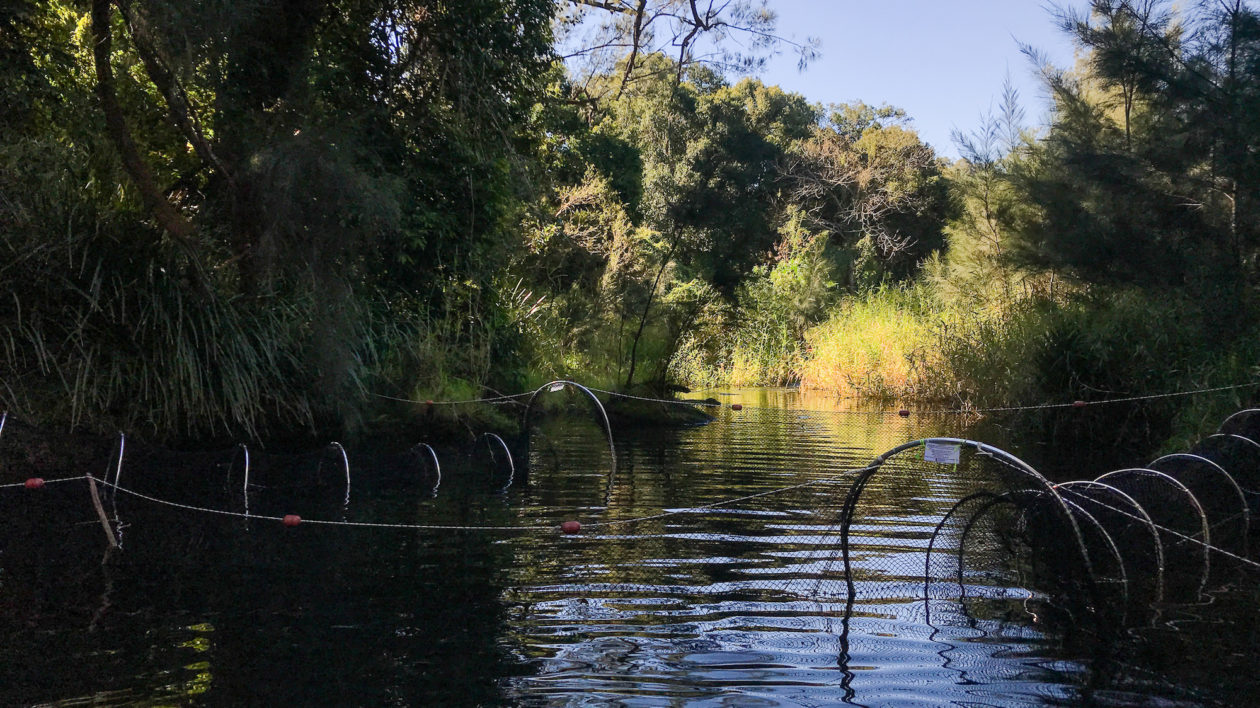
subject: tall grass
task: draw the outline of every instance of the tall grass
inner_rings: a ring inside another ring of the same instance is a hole
[[[77,268],[66,272],[49,263],[17,281],[23,284],[0,304],[0,355],[5,403],[29,420],[100,429],[114,427],[160,436],[187,435],[255,434],[272,425],[312,427],[317,407],[308,390],[293,386],[306,360],[301,345],[310,322],[310,310],[293,303],[255,304],[249,307],[208,294],[192,295],[184,282],[161,267],[149,267],[139,274],[118,271],[84,244],[68,244]]]
[[[804,351],[804,345],[796,328],[785,322],[746,322],[741,326],[728,325],[726,320],[708,323],[683,339],[671,362],[669,372],[676,379],[698,387],[729,386],[784,385],[796,382]]]
[[[373,358],[361,303],[348,294],[299,283],[272,297],[233,298],[234,284],[212,268],[194,266],[181,250],[169,247],[121,198],[117,183],[97,178],[92,163],[100,154],[82,147],[27,140],[0,146],[0,290],[0,406],[34,423],[107,432],[120,429],[157,438],[203,438],[311,430],[322,422],[338,420],[360,404],[363,378]],[[226,259],[209,233],[202,256],[219,263]]]
[[[1216,311],[1197,302],[1170,297],[1157,298],[1140,291],[1077,292],[1069,299],[1030,298],[993,311],[966,309],[938,299],[926,285],[908,289],[882,289],[843,304],[827,321],[805,333],[809,352],[800,369],[801,385],[846,395],[937,401],[956,406],[982,408],[1149,396],[1252,382],[1260,375],[1260,341],[1254,326],[1213,327]],[[1108,410],[1110,423],[1083,414],[1076,417],[1087,424],[1128,426],[1134,434],[1176,441],[1183,448],[1233,410],[1257,399],[1255,388],[1215,394],[1150,400],[1123,410]],[[1231,319],[1235,323],[1252,321],[1244,317]]]
[[[845,301],[825,322],[805,332],[806,355],[799,368],[800,383],[804,387],[828,390],[841,395],[856,395],[888,399],[933,397],[942,382],[939,377],[946,364],[936,343],[933,321],[936,312],[920,290],[886,287],[871,292],[866,296]]]

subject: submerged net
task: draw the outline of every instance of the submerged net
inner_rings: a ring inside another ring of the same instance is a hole
[[[1260,497],[1260,443],[1260,416],[1238,414],[1189,453],[1162,457],[1144,468],[1118,470],[1090,480],[1052,484],[1029,465],[999,448],[969,440],[930,437],[897,446],[867,464],[834,460],[835,449],[822,444],[835,432],[804,415],[779,422],[792,431],[777,454],[812,460],[816,473],[774,478],[756,465],[771,452],[745,449],[746,470],[710,469],[727,485],[716,499],[696,498],[667,480],[638,485],[639,476],[669,468],[665,461],[648,471],[642,458],[618,454],[607,415],[591,390],[566,382],[539,389],[526,407],[523,438],[510,440],[489,432],[440,450],[424,442],[399,452],[376,452],[354,462],[338,443],[288,456],[242,446],[196,453],[168,451],[119,439],[99,447],[106,505],[119,529],[120,489],[217,513],[252,517],[309,516],[323,524],[503,534],[517,561],[505,591],[532,620],[556,632],[622,636],[630,626],[644,633],[676,631],[681,616],[705,631],[751,613],[767,632],[847,631],[853,618],[869,633],[904,635],[907,627],[966,627],[1011,620],[1030,626],[1034,618],[1059,617],[1074,625],[1121,627],[1150,620],[1161,602],[1197,602],[1229,558],[1246,555],[1251,516]],[[444,483],[481,494],[450,518],[417,518],[415,506],[399,505],[397,519],[356,518],[353,500],[363,485],[404,487],[417,504],[436,495]],[[576,533],[561,535],[558,520],[531,506],[540,495],[573,508]],[[727,450],[730,428],[713,427],[714,449]],[[746,411],[748,419],[781,413]],[[518,509],[505,510],[509,491]],[[608,446],[588,444],[593,435]]]
[[[1165,584],[1164,600],[1180,602],[1195,602],[1205,587],[1209,574],[1211,560],[1208,550],[1212,542],[1209,521],[1197,498],[1187,487],[1168,474],[1150,469],[1124,469],[1105,474],[1096,479],[1122,492],[1138,504],[1157,535],[1163,564],[1159,572]]]
[[[913,442],[882,455],[854,481],[848,493],[841,520],[843,560],[850,601],[899,621],[927,619],[933,613],[939,622],[974,617],[1065,595],[1057,585],[1079,584],[1087,596],[1093,593],[1093,577],[1075,519],[1046,479],[1026,464],[998,449],[969,440],[933,439]]]

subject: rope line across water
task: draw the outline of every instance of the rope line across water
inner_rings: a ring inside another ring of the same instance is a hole
[[[42,481],[43,485],[47,485],[71,481],[83,481],[86,479],[82,476],[71,476],[73,477],[68,477],[53,479],[47,479]],[[27,484],[27,481],[14,483],[0,484],[0,489],[13,488],[25,488]]]
[[[317,525],[412,530],[523,532],[555,531],[561,528],[559,524],[530,525],[497,525],[485,526],[339,521],[334,520],[301,518],[300,523]],[[835,483],[844,480],[843,475],[800,483],[739,497],[726,499],[699,506],[667,510],[654,514],[625,519],[585,523],[582,528],[605,528],[613,526],[631,524],[709,509],[716,509],[744,501],[773,495],[814,485]],[[244,513],[180,503],[141,493],[111,482],[88,475],[46,480],[45,484],[72,481],[91,481],[141,500],[183,510],[237,518],[285,522],[285,517]],[[845,475],[861,473],[871,468],[866,467],[843,471]],[[24,487],[25,482],[0,485],[0,489]]]
[[[1161,525],[1120,508],[1115,507],[1094,498],[1091,503],[1146,525],[1153,529],[1164,532],[1203,547],[1208,550],[1214,551],[1250,566],[1260,569],[1260,562],[1255,561],[1227,550]],[[1237,518],[1241,518],[1242,514],[1237,514],[1223,519],[1217,524],[1231,521]]]
[[[1167,398],[1202,394],[1260,386],[1260,382],[1247,383],[1191,390],[1089,401],[1076,401],[1069,403],[1062,403],[984,408],[964,408],[929,410],[919,411],[923,413],[974,413],[1007,412],[1048,409],[1081,407]]]
[[[405,530],[434,530],[453,531],[522,532],[556,531],[562,528],[557,524],[534,525],[498,525],[484,526],[341,521],[303,518],[300,523],[318,525],[363,528],[383,528]],[[834,476],[828,478],[810,481],[687,508],[666,510],[659,513],[626,519],[584,523],[583,528],[603,528],[637,523],[710,509],[715,509],[741,502],[774,495],[806,487],[843,481],[844,476]],[[285,522],[285,517],[252,514],[179,503],[134,491],[115,483],[97,479],[88,475],[44,480],[44,485],[75,481],[92,481],[141,500],[183,510],[246,519]],[[1144,520],[1124,510],[1096,501],[1101,506],[1124,516],[1149,523],[1151,527],[1216,552],[1253,567],[1260,568],[1260,563],[1167,527]],[[874,466],[844,470],[844,475],[858,474],[872,470]],[[25,482],[0,485],[0,489],[25,487]]]
[[[437,525],[341,521],[303,518],[299,522],[305,524],[353,527],[422,530],[491,531],[539,531],[557,529],[557,525],[511,526],[481,526]],[[100,480],[94,480],[99,484],[109,487],[135,498],[165,506],[190,511],[240,518],[250,520],[285,521],[285,517],[245,513],[180,503],[145,494],[111,483]],[[84,480],[92,475],[87,475],[76,479]]]
[[[458,405],[478,403],[497,403],[526,397],[532,395],[533,391],[528,391],[520,393],[481,398],[462,400],[424,400],[424,401],[373,393],[371,395],[377,398],[420,405]]]
[[[1054,403],[978,408],[957,408],[927,409],[916,411],[922,414],[972,414],[1074,408],[1195,395],[1260,386],[1260,381],[1215,387],[1099,400],[1082,400],[1064,403]],[[533,395],[533,390],[521,393],[472,399],[444,401],[434,400],[418,400],[378,394],[370,394],[378,398],[421,405],[459,405],[479,403],[498,403]],[[712,402],[704,400],[669,399],[646,397],[587,387],[591,391],[618,398],[663,404],[713,406]],[[884,415],[896,415],[900,411],[891,410],[873,412]],[[868,411],[825,411],[829,413],[873,413]],[[753,406],[741,406],[750,409],[760,409],[765,407]]]
[[[588,387],[592,391],[618,398],[648,402],[678,405],[696,405],[714,407],[720,406],[721,404],[706,400],[700,399],[666,399],[638,396]]]

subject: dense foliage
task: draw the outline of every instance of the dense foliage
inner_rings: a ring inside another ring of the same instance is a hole
[[[1017,96],[1008,89],[998,114],[959,142],[965,158],[950,164],[919,139],[903,110],[864,103],[824,106],[735,72],[752,70],[777,47],[773,14],[756,2],[489,0],[445,3],[428,0],[1,0],[0,10],[0,244],[0,406],[48,424],[136,429],[163,438],[354,428],[407,413],[373,394],[416,399],[469,396],[564,376],[624,388],[666,383],[795,383],[878,396],[932,398],[973,405],[1155,392],[1253,377],[1260,247],[1260,17],[1241,1],[1175,11],[1169,2],[1096,0],[1088,13],[1060,18],[1083,49],[1077,67],[1042,69],[1056,109],[1046,130],[1024,130]],[[793,45],[807,62],[812,44]]]
[[[926,395],[978,406],[1131,396],[1250,382],[1257,373],[1256,191],[1260,184],[1255,117],[1260,106],[1260,16],[1243,2],[1206,3],[1185,8],[1158,1],[1096,0],[1086,13],[1064,15],[1060,22],[1079,44],[1081,60],[1072,69],[1041,68],[1055,108],[1046,130],[1022,131],[1016,97],[1008,91],[1001,110],[972,134],[957,136],[965,158],[946,172],[958,211],[946,224],[947,247],[931,259],[912,291],[893,297],[882,293],[863,304],[915,322],[914,334],[880,362],[847,370],[841,359],[811,361],[805,378],[828,376],[832,386],[894,396]],[[1251,391],[1144,407],[1139,412],[1143,431],[1162,436],[1175,416],[1190,428],[1243,403]],[[863,340],[867,332],[842,311],[827,326],[844,337],[815,336],[829,342]]]

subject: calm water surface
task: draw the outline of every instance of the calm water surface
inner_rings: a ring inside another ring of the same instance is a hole
[[[325,455],[295,461],[302,474],[256,471],[251,513],[404,524],[533,527],[528,531],[426,530],[281,524],[164,507],[120,494],[105,506],[122,521],[123,549],[108,553],[84,484],[51,485],[40,491],[0,490],[0,705],[254,705],[804,705],[1225,705],[1252,702],[1257,611],[1245,577],[1217,582],[1206,605],[1170,608],[1103,656],[1018,612],[933,628],[910,608],[858,604],[844,644],[841,624],[844,601],[835,522],[849,471],[901,442],[933,435],[973,436],[1037,460],[1046,455],[1036,442],[1004,439],[1001,429],[967,430],[959,420],[855,408],[789,391],[755,390],[720,396],[746,409],[723,408],[711,425],[681,430],[618,429],[616,474],[599,429],[581,418],[548,420],[533,441],[528,482],[485,457],[444,456],[441,483],[422,465],[352,452],[353,492],[349,505]],[[231,452],[125,467],[122,483],[143,492],[196,505],[241,511],[241,499],[222,485]],[[564,536],[551,528],[568,519],[582,522],[583,532]],[[0,458],[1,483],[28,476]],[[324,485],[297,484],[318,470]],[[917,524],[889,509],[893,523]]]

